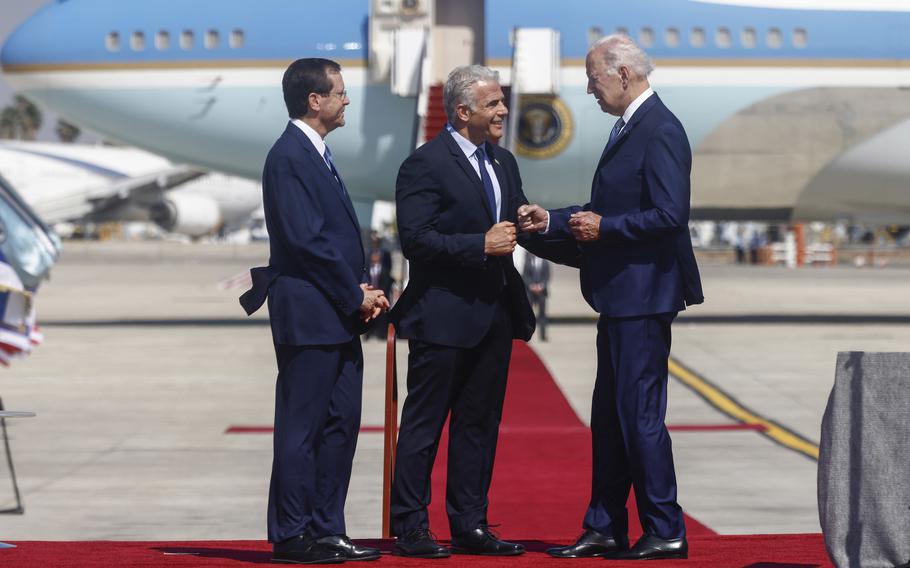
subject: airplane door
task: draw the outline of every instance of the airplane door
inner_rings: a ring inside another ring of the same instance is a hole
[[[455,2],[444,0],[436,0],[434,6],[431,55],[432,61],[432,82],[443,82],[454,67],[471,64],[482,64],[485,60],[484,38],[485,22],[485,0],[462,0]]]
[[[388,82],[392,73],[392,68],[397,66],[398,82],[406,84],[410,81],[399,76],[410,63],[398,63],[401,61],[410,62],[421,57],[422,46],[414,44],[414,34],[410,33],[429,29],[431,25],[432,7],[433,0],[371,0],[369,22],[369,79],[375,83]],[[408,53],[397,53],[397,49],[405,49]]]
[[[369,56],[370,80],[374,83],[388,82],[392,77],[393,91],[406,96],[412,96],[412,76],[419,67],[423,47],[420,43],[418,29],[430,32],[425,49],[429,65],[429,83],[443,82],[452,68],[462,65],[485,62],[484,42],[485,0],[461,0],[457,2],[446,0],[371,0],[369,24]]]

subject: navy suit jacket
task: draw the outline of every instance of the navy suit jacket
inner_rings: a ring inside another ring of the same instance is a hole
[[[580,210],[590,210],[602,216],[599,241],[582,244],[581,283],[583,296],[597,312],[608,317],[629,317],[681,311],[687,305],[703,302],[702,288],[689,233],[691,149],[681,124],[655,94],[644,101],[612,145],[607,146],[597,166],[592,185],[591,201],[583,207],[572,207],[551,211],[549,236],[572,239],[568,224],[569,215]]]
[[[348,342],[363,330],[358,316],[364,293],[359,286],[366,278],[365,257],[358,221],[352,204],[308,137],[294,123],[290,123],[268,154],[263,173],[263,198],[266,224],[270,238],[270,266],[252,269],[253,288],[241,297],[241,303],[249,314],[259,308],[268,296],[272,333],[275,343],[291,345],[328,345]]]
[[[535,328],[535,318],[526,296],[522,280],[514,266],[511,255],[500,257],[486,257],[484,253],[485,233],[496,223],[479,176],[448,131],[443,130],[439,135],[418,149],[401,164],[396,184],[397,223],[402,252],[410,263],[410,281],[390,314],[400,337],[451,347],[468,348],[477,346],[492,325],[496,303],[506,287],[514,338],[529,340]],[[518,206],[526,202],[514,156],[503,148],[487,143],[487,155],[491,157],[502,194],[500,220],[516,222]]]

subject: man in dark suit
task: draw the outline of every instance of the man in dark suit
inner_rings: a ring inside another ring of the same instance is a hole
[[[687,305],[704,301],[689,233],[691,151],[682,125],[651,90],[647,78],[653,67],[646,54],[627,36],[615,35],[604,38],[593,46],[586,57],[587,92],[594,95],[602,110],[618,117],[595,171],[590,204],[547,211],[535,205],[519,209],[521,228],[580,242],[582,252],[580,283],[585,300],[600,314],[597,339],[598,365],[592,406],[593,466],[592,496],[583,524],[585,531],[574,545],[548,550],[555,557],[605,556],[630,559],[685,558],[688,551],[682,510],[679,506],[670,439],[664,422],[672,320]],[[628,551],[628,522],[625,504],[633,486],[644,536]]]
[[[283,77],[283,91],[291,122],[269,152],[263,172],[264,214],[270,237],[269,267],[252,269],[253,287],[240,298],[248,314],[258,309],[267,298],[278,366],[274,438],[274,454],[268,509],[268,536],[273,545],[273,561],[296,563],[332,563],[379,558],[379,550],[355,545],[345,534],[344,507],[360,423],[363,361],[359,335],[365,324],[390,306],[381,290],[374,290],[366,284],[365,256],[353,204],[324,139],[329,132],[344,125],[344,107],[349,104],[339,64],[326,59],[301,59],[291,64]]]
[[[395,281],[392,276],[392,254],[383,244],[383,240],[377,231],[371,231],[371,246],[368,256],[368,281],[373,289],[382,290],[386,297],[392,300],[392,288]],[[381,339],[386,339],[388,328],[388,314],[383,314],[374,321],[367,335]]]
[[[547,341],[546,333],[548,321],[546,310],[548,293],[548,284],[550,277],[550,266],[547,260],[535,255],[526,255],[522,273],[531,305],[537,309],[536,317],[541,341]]]
[[[497,73],[476,64],[453,70],[444,87],[444,100],[449,123],[435,138],[418,149],[401,166],[396,185],[397,220],[402,251],[410,263],[410,281],[390,314],[399,336],[409,340],[408,393],[403,409],[391,501],[392,531],[397,536],[395,552],[401,555],[426,558],[449,557],[450,551],[430,536],[427,509],[430,499],[430,477],[443,426],[450,412],[446,504],[452,536],[452,553],[514,555],[525,552],[521,545],[498,540],[489,530],[487,514],[489,492],[513,338],[529,340],[536,326],[520,276],[512,263],[512,253],[516,244],[515,222],[518,206],[526,203],[514,155],[492,143],[501,137],[506,108]]]

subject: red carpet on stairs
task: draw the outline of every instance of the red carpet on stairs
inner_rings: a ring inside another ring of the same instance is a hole
[[[514,345],[505,404],[490,496],[488,519],[505,539],[574,539],[582,531],[581,522],[590,497],[591,467],[591,434],[578,417],[536,353],[525,342],[515,341]],[[445,513],[446,433],[444,433],[433,476],[431,515],[431,529],[441,538],[449,538],[449,528]],[[686,523],[688,536],[711,535],[716,533],[687,515]],[[630,538],[634,541],[641,533],[634,501],[629,499]]]

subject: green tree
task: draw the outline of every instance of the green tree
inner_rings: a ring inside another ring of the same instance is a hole
[[[18,111],[12,106],[5,106],[0,113],[0,138],[11,139],[17,137],[18,129]]]
[[[74,143],[81,133],[81,129],[77,126],[68,122],[62,118],[58,120],[55,131],[60,140],[65,143]]]
[[[33,103],[21,95],[17,95],[14,100],[14,104],[19,116],[19,138],[26,140],[35,140],[43,121],[43,116],[39,108]]]

